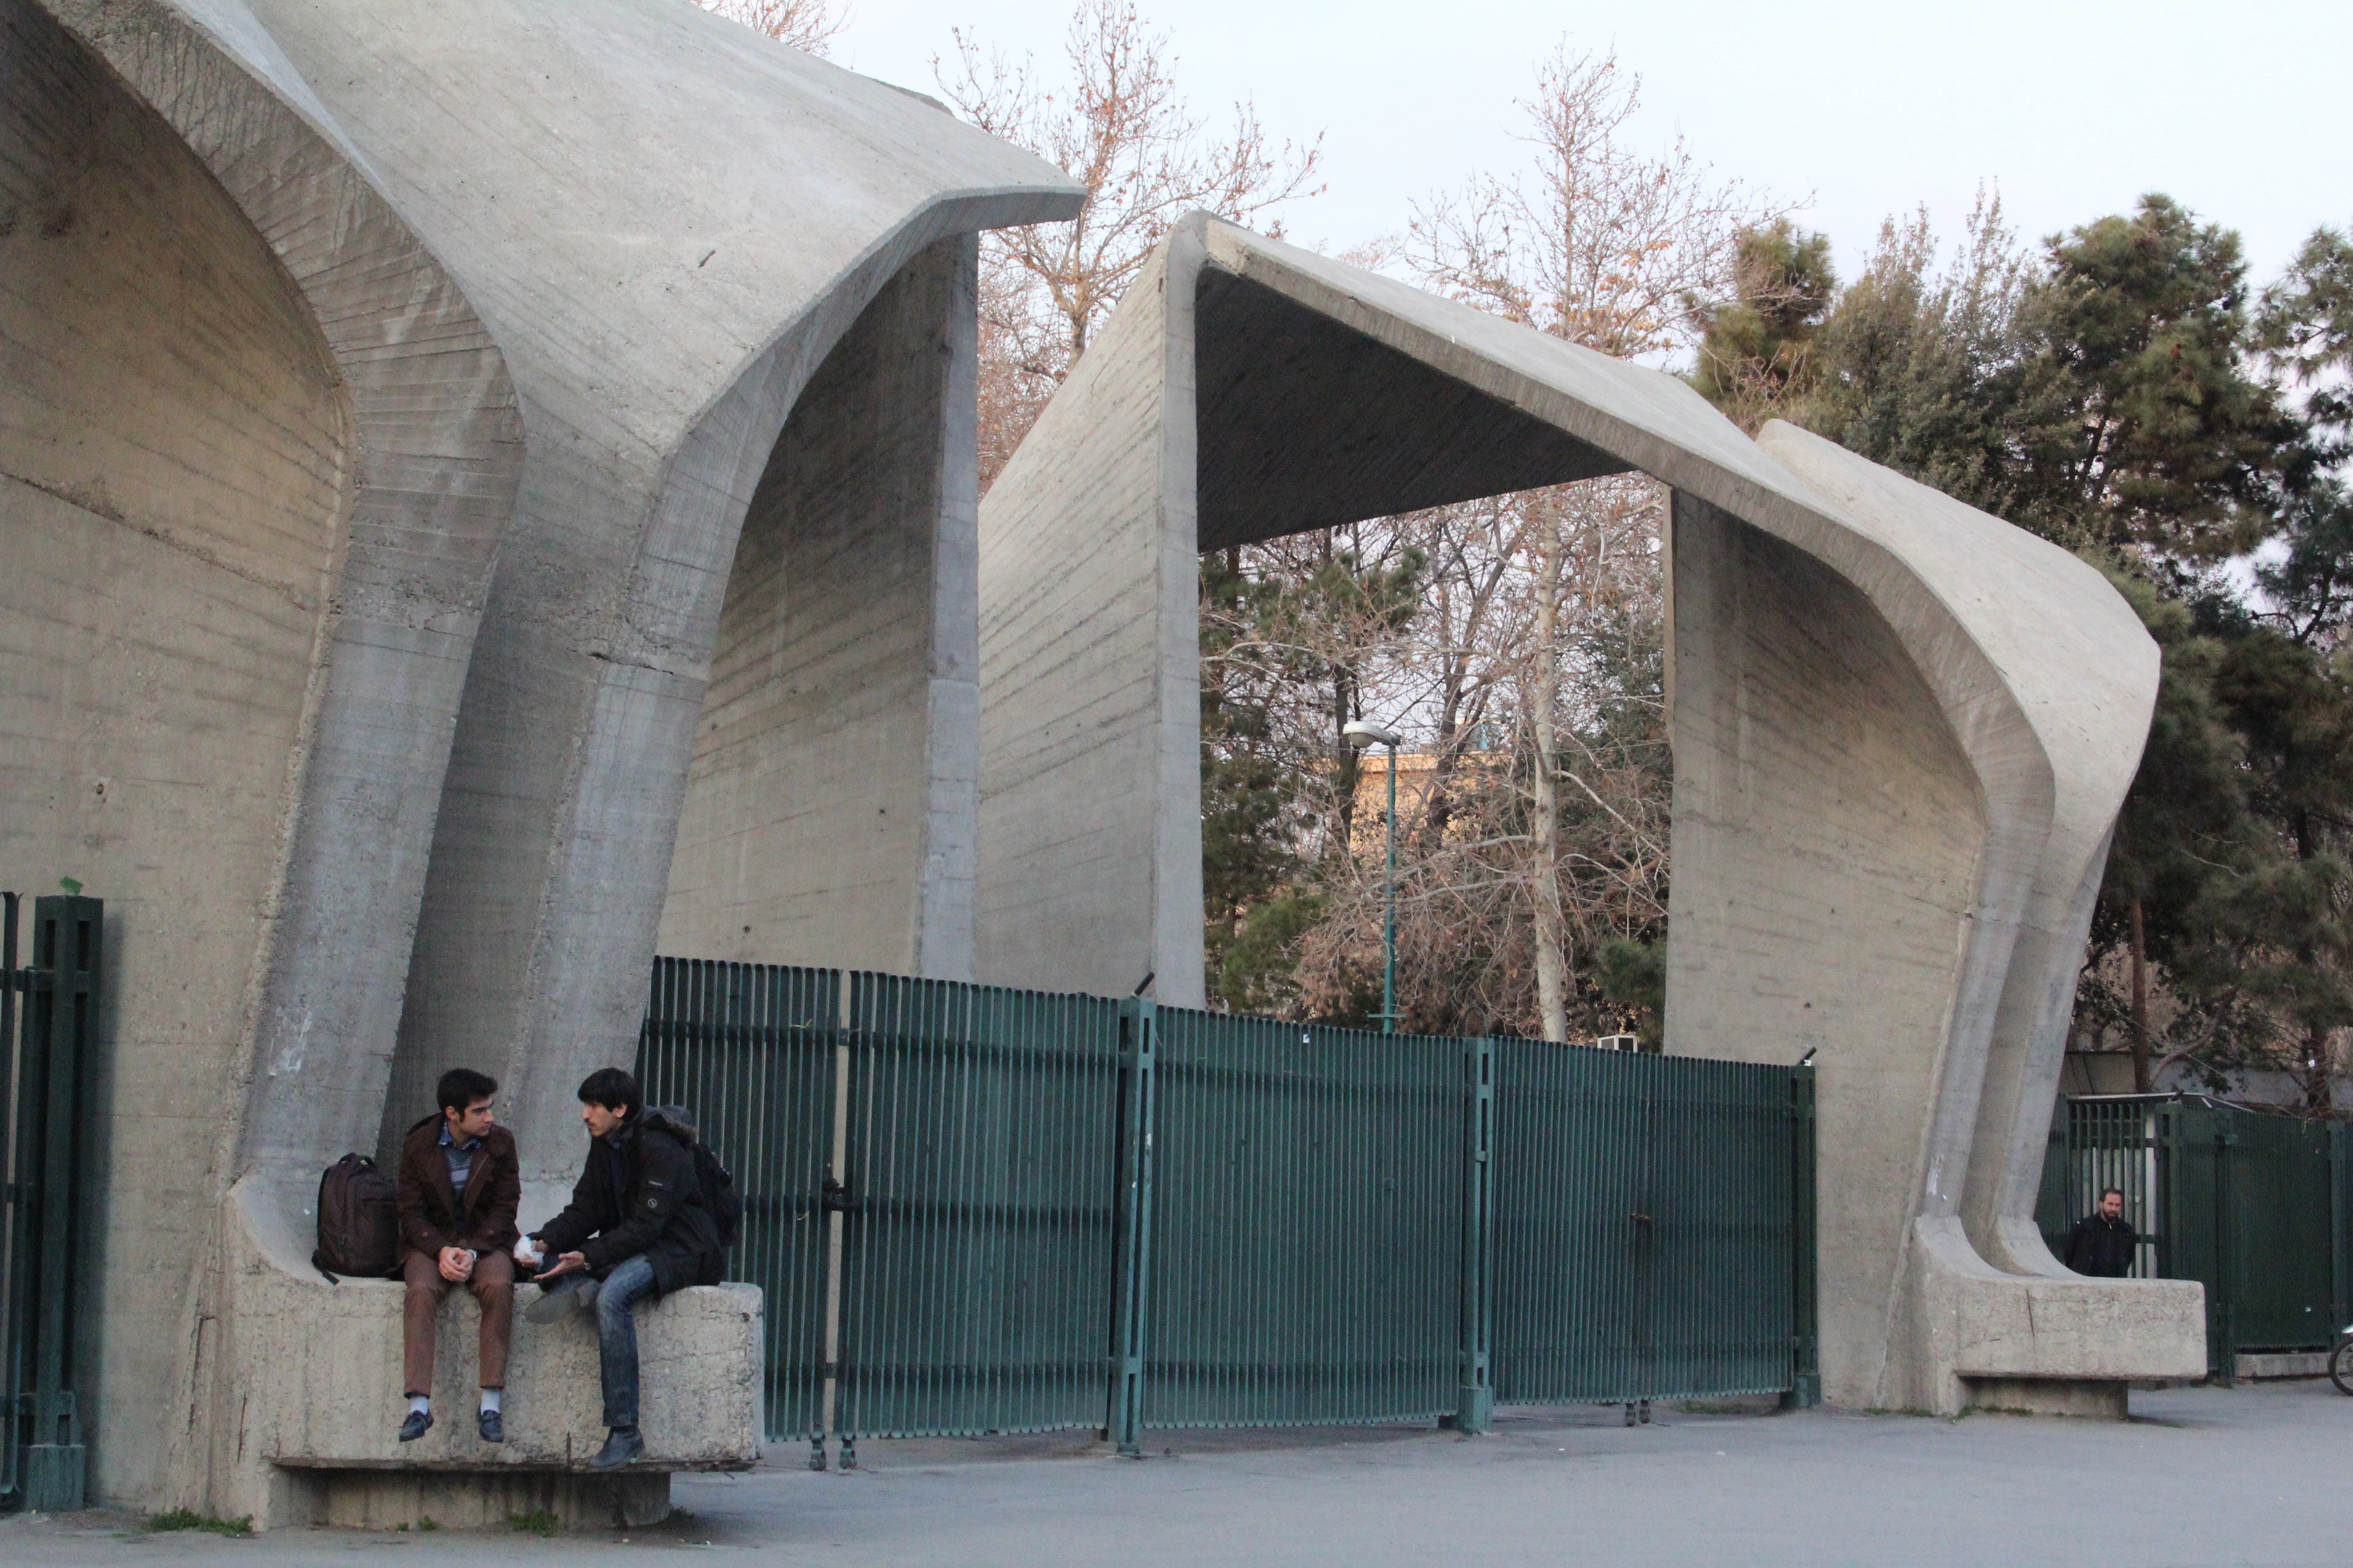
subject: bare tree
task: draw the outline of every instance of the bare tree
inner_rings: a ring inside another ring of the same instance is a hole
[[[1662,681],[1664,490],[1647,479],[1601,479],[1357,525],[1366,552],[1385,534],[1414,540],[1430,563],[1416,612],[1387,646],[1366,653],[1360,698],[1428,741],[1415,787],[1399,797],[1411,823],[1401,867],[1399,939],[1403,1005],[1419,1027],[1529,1027],[1553,1040],[1624,1021],[1627,1008],[1598,984],[1599,958],[1613,940],[1657,938],[1664,928],[1668,794]],[[1672,359],[1695,343],[1710,305],[1732,292],[1741,232],[1775,216],[1764,200],[1715,178],[1681,141],[1654,156],[1629,142],[1639,84],[1609,56],[1563,51],[1540,68],[1535,96],[1521,103],[1534,161],[1513,177],[1481,176],[1418,207],[1391,259],[1428,288],[1563,338],[1620,356]],[[1310,1011],[1347,1011],[1377,965],[1384,868],[1367,835],[1322,873],[1326,918],[1298,942],[1300,995]]]
[[[982,289],[982,481],[994,477],[1171,225],[1194,209],[1247,222],[1284,203],[1319,194],[1320,138],[1303,147],[1270,142],[1249,103],[1236,105],[1230,132],[1216,138],[1179,96],[1167,35],[1152,32],[1131,0],[1079,0],[1068,27],[1062,79],[1042,83],[1031,56],[1014,62],[957,29],[955,68],[935,57],[934,78],[954,106],[970,121],[1059,165],[1086,184],[1090,199],[1078,220],[992,232],[984,237]]]
[[[1461,190],[1417,205],[1403,247],[1403,259],[1425,285],[1487,310],[1620,357],[1655,356],[1685,348],[1696,340],[1705,308],[1729,291],[1740,232],[1777,215],[1784,206],[1732,182],[1718,182],[1679,136],[1663,153],[1649,154],[1629,144],[1625,129],[1639,107],[1641,78],[1622,71],[1613,52],[1571,54],[1564,44],[1539,69],[1536,94],[1517,103],[1527,122],[1521,139],[1535,149],[1531,167],[1507,178],[1476,175]]]
[[[837,10],[833,0],[697,0],[704,8],[769,37],[821,58],[829,54],[830,40],[839,34],[847,22],[847,5]]]

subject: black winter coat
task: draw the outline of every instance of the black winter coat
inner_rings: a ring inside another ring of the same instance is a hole
[[[2137,1255],[2138,1238],[2132,1226],[2121,1217],[2112,1222],[2095,1213],[2081,1219],[2073,1228],[2065,1261],[2070,1270],[2094,1277],[2128,1278]]]
[[[641,1125],[636,1116],[605,1138],[591,1138],[587,1160],[566,1208],[536,1234],[547,1258],[579,1250],[596,1278],[639,1253],[649,1257],[659,1292],[721,1280],[724,1262],[716,1226],[700,1191],[691,1148],[666,1130]]]

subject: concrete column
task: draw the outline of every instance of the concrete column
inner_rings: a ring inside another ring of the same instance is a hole
[[[1808,554],[1684,493],[1675,494],[1672,517],[1674,835],[1666,1020],[1672,1051],[1791,1062],[1818,1049],[1821,1337],[1825,1397],[1837,1404],[1877,1405],[1911,1220],[1921,1205],[1928,1149],[1923,1110],[1935,1101],[1946,1065],[1948,1017],[1966,948],[1988,826],[1972,771],[1936,701],[1885,622],[1857,590]]]
[[[1155,974],[1154,995],[1169,1005],[1201,1006],[1205,994],[1202,931],[1193,298],[1203,250],[1196,228],[1176,231],[1129,290],[1131,301],[1103,329],[993,488],[981,510],[982,791],[975,971],[983,982],[1124,995]]]
[[[887,286],[818,370],[770,455],[736,547],[694,745],[659,934],[660,952],[683,955],[971,978],[973,853],[977,757],[976,238],[966,235],[934,245]]]

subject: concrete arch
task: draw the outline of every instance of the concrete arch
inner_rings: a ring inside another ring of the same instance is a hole
[[[800,444],[779,432],[841,343],[896,364],[880,378],[845,374],[803,423],[868,486],[863,514],[929,542],[923,582],[847,585],[924,604],[941,630],[900,662],[926,663],[896,765],[931,769],[922,861],[969,856],[972,724],[970,406],[973,231],[1075,213],[1077,186],[922,100],[814,61],[677,0],[0,0],[12,30],[47,29],[11,68],[83,59],[203,192],[302,340],[330,434],[290,445],[330,542],[311,575],[280,594],[311,619],[290,699],[269,705],[290,741],[241,750],[281,784],[248,837],[268,864],[239,909],[249,940],[232,962],[206,967],[229,1052],[138,1092],[143,1106],[188,1110],[178,1144],[149,1163],[183,1224],[107,1305],[107,1334],[145,1348],[106,1362],[108,1387],[171,1388],[187,1420],[111,1429],[99,1489],[142,1506],[164,1499],[269,1522],[308,1517],[326,1495],[299,1467],[375,1458],[374,1440],[327,1421],[311,1380],[375,1352],[384,1321],[368,1291],[332,1293],[306,1268],[308,1194],[323,1163],[410,1121],[442,1065],[464,1059],[500,1074],[540,1212],[576,1157],[571,1088],[586,1067],[629,1056],[738,533],[764,471]],[[680,1451],[707,1458],[746,1443],[739,1310],[714,1316],[702,1364],[727,1396]],[[919,915],[953,937],[968,924],[968,870],[920,865],[911,879],[949,889]],[[12,93],[13,130],[65,146],[78,130],[69,106]],[[905,427],[853,429],[881,387]],[[141,279],[211,289],[203,259]],[[197,443],[188,468],[244,449],[232,433]],[[41,392],[29,405],[51,420],[72,401]],[[564,1441],[526,1423],[519,1445]],[[163,928],[142,910],[133,942]]]
[[[798,54],[690,5],[623,0],[417,0],[400,5],[257,0],[252,12],[316,92],[406,218],[462,279],[508,359],[528,433],[522,481],[468,677],[402,1018],[393,1126],[446,1064],[469,1061],[499,1075],[525,1152],[531,1203],[548,1203],[575,1158],[573,1088],[586,1069],[631,1052],[736,537],[787,415],[827,355],[889,282],[935,244],[982,226],[1071,216],[1080,194],[1066,177],[913,97]]]
[[[1634,468],[1673,490],[1672,731],[1677,765],[1668,1048],[1779,1061],[1822,1051],[1824,1386],[1844,1403],[1958,1408],[1974,1376],[2063,1389],[2197,1362],[2195,1287],[2095,1285],[2058,1271],[2031,1235],[2031,1208],[2072,984],[2108,829],[2137,762],[2155,689],[2155,649],[2098,573],[2043,542],[1787,426],[1750,441],[1683,384],[1198,215],[1173,234],[994,487],[982,510],[983,736],[978,978],[1054,989],[1123,990],[1151,971],[1165,1001],[1202,1000],[1196,552],[1318,525]]]
[[[731,568],[661,919],[661,950],[746,961],[876,967],[952,979],[969,979],[977,737],[976,528],[976,243],[963,235],[936,243],[903,268],[826,358],[780,433],[754,493]]]
[[[217,1287],[207,1264],[227,1184],[254,1166],[316,1167],[375,1120],[384,1086],[452,718],[489,571],[520,472],[520,426],[500,357],[456,286],[378,197],[237,8],[15,4],[5,7],[18,88],[5,96],[20,145],[62,138],[81,155],[66,198],[97,244],[75,284],[85,295],[104,281],[109,331],[82,331],[37,375],[9,379],[37,421],[13,422],[17,455],[62,447],[39,422],[76,421],[70,457],[92,472],[83,497],[156,558],[123,574],[145,595],[206,595],[201,613],[144,615],[125,596],[90,620],[94,668],[152,656],[140,679],[94,683],[162,694],[152,710],[90,745],[134,775],[140,742],[170,748],[169,786],[227,816],[219,831],[183,831],[90,879],[116,897],[118,1003],[114,1028],[100,1389],[84,1391],[95,1409],[138,1409],[167,1387],[202,1404]],[[168,1463],[164,1426],[113,1422],[94,1448],[93,1488],[114,1499],[153,1496]],[[303,624],[248,636],[237,592],[275,593]],[[141,774],[111,781],[109,812],[135,821],[166,781]],[[272,360],[321,403],[308,441],[261,363]],[[173,710],[174,690],[254,715],[245,726]],[[121,403],[93,409],[68,383],[129,377]],[[259,489],[258,448],[301,482],[301,497]],[[165,405],[140,395],[168,362],[186,382]],[[33,546],[64,546],[71,528],[56,517],[32,521]],[[111,447],[90,432],[135,422],[136,435]],[[18,288],[45,286],[38,264],[9,269]],[[142,301],[168,301],[160,321],[142,319]]]

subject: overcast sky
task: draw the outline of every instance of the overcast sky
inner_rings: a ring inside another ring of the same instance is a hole
[[[1402,226],[1410,202],[1476,171],[1516,163],[1514,100],[1530,92],[1535,64],[1565,37],[1577,50],[1615,46],[1621,64],[1644,79],[1641,134],[1662,145],[1680,131],[1718,174],[1811,203],[1800,221],[1831,234],[1849,278],[1884,216],[1926,201],[1942,235],[1957,232],[1980,179],[1997,183],[2011,222],[2030,239],[2128,205],[2143,190],[2160,189],[2243,234],[2258,283],[2275,272],[2316,224],[2353,224],[2353,0],[2176,4],[2167,0],[1987,0],[1972,5],[1783,3],[1598,4],[1598,0],[1442,0],[1409,5],[1390,0],[1145,0],[1145,15],[1173,37],[1180,84],[1196,109],[1222,122],[1236,99],[1249,99],[1276,138],[1324,136],[1328,192],[1286,216],[1293,237],[1338,249]],[[1068,0],[853,0],[832,58],[871,76],[932,91],[932,56],[951,54],[953,26],[1059,69]]]

